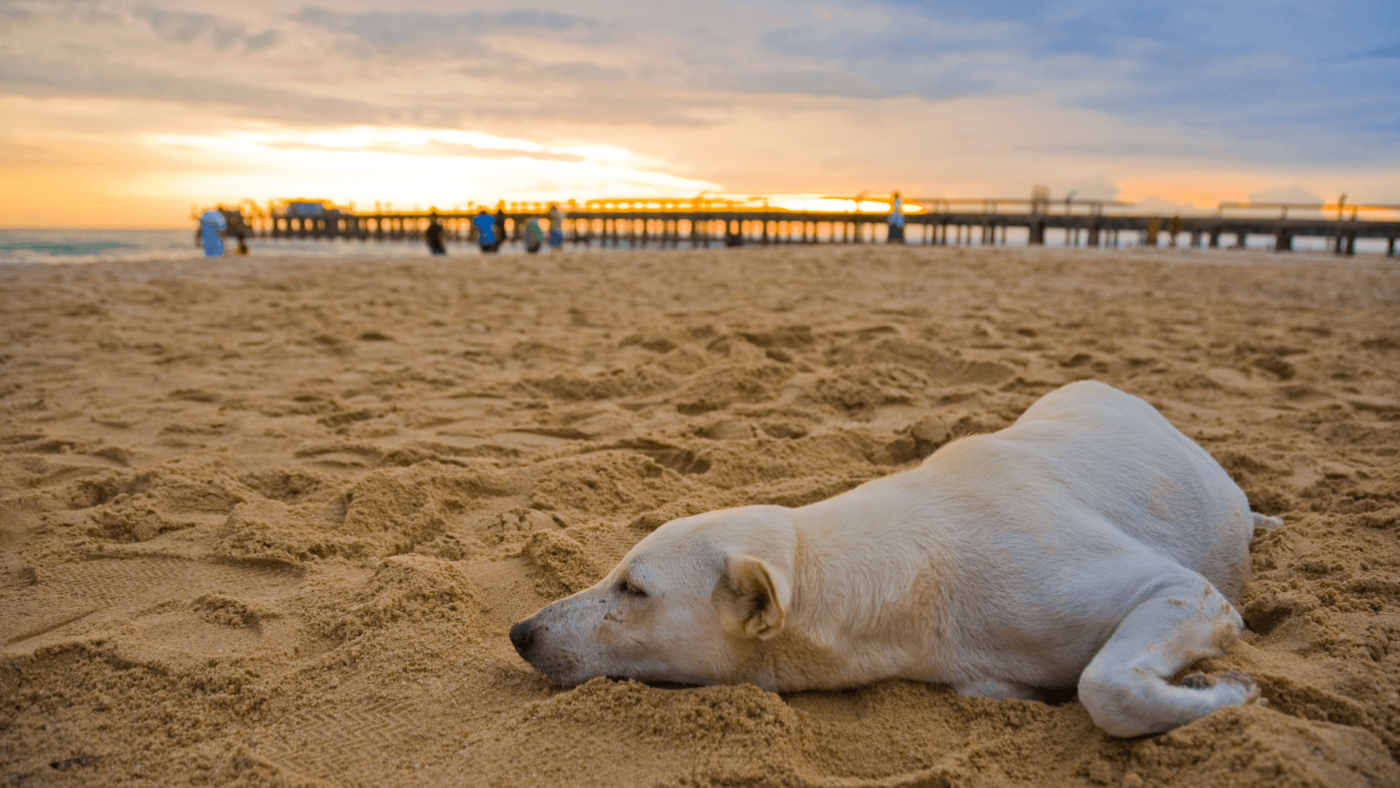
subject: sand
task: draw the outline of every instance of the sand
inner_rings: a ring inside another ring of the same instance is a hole
[[[243,260],[0,269],[0,768],[11,785],[777,785],[811,786],[984,785],[1400,785],[1400,263],[1252,252],[901,249],[849,246],[451,258],[410,262]],[[512,622],[598,578],[643,535],[674,516],[743,503],[811,503],[915,463],[954,436],[1004,427],[1045,391],[1093,377],[1145,398],[1220,460],[1260,511],[1286,518],[1283,529],[1257,535],[1242,612],[1251,630],[1206,670],[1246,669],[1258,679],[1267,704],[1222,711],[1163,736],[1123,741],[1100,733],[1079,704],[966,699],[945,688],[895,680],[844,692],[777,695],[749,687],[668,688],[599,679],[570,690],[552,686],[516,656],[505,634]]]

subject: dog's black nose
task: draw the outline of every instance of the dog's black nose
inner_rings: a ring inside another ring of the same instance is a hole
[[[509,636],[518,653],[524,658],[528,659],[527,653],[533,643],[534,635],[533,629],[531,625],[528,621],[523,621],[514,625],[509,632]]]

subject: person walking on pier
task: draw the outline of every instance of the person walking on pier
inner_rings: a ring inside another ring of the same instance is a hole
[[[200,227],[203,250],[206,257],[221,257],[224,252],[224,244],[221,232],[227,229],[227,221],[221,210],[215,209],[204,212],[200,217]]]
[[[477,216],[472,219],[472,224],[476,229],[480,248],[483,253],[496,252],[498,246],[494,220],[487,212],[485,208],[481,208]]]
[[[888,235],[887,239],[889,243],[904,243],[904,233],[905,219],[903,211],[903,203],[899,192],[895,190],[892,194],[891,203],[891,211],[887,219],[888,227]]]
[[[430,214],[430,221],[425,233],[425,239],[431,254],[436,255],[445,255],[446,251],[444,241],[444,227],[435,211]]]
[[[566,215],[560,208],[557,203],[550,203],[547,215],[549,226],[549,244],[552,251],[561,251],[564,240],[564,222]]]

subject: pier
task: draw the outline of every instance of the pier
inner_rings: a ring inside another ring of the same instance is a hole
[[[1204,248],[1245,248],[1251,238],[1269,238],[1277,251],[1292,251],[1298,238],[1324,239],[1329,250],[1341,255],[1355,255],[1358,239],[1384,240],[1386,255],[1395,256],[1400,221],[1363,218],[1366,214],[1400,212],[1400,206],[1279,203],[1222,203],[1212,215],[1165,216],[1131,212],[1131,204],[1111,201],[1058,199],[1039,192],[1031,198],[964,199],[916,198],[905,201],[905,244],[975,246],[1005,245],[1010,241],[1043,246],[1052,232],[1068,247],[1176,246]],[[623,199],[562,202],[566,244],[612,247],[704,248],[722,246],[821,243],[879,243],[887,240],[888,202],[863,196],[808,199],[815,207],[776,207],[763,197],[742,201],[722,199]],[[433,217],[443,224],[446,241],[464,243],[476,240],[471,222],[481,205],[469,209],[359,212],[319,200],[287,200],[263,208],[250,204],[225,212],[234,228],[250,237],[274,239],[342,239],[368,241],[421,240]],[[527,219],[534,217],[544,222],[549,203],[501,203],[507,242],[519,242]]]

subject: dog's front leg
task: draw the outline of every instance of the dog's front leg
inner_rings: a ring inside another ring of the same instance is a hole
[[[1212,585],[1199,575],[1183,572],[1183,577],[1173,578],[1129,612],[1079,678],[1079,697],[1096,724],[1112,735],[1127,737],[1163,732],[1204,716],[1221,707],[1249,703],[1259,696],[1254,682],[1246,674],[1225,674],[1212,686],[1173,686],[1166,681],[1176,672],[1202,658],[1219,654],[1221,642],[1237,636],[1244,626],[1240,616]]]

